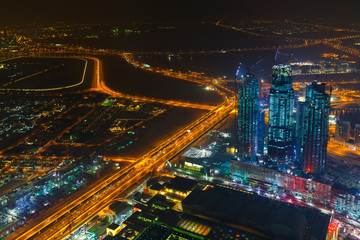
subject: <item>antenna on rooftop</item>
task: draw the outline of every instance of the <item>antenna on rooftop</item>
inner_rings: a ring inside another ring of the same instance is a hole
[[[275,53],[274,59],[276,64],[276,62],[277,56],[279,52],[279,48],[278,48]]]
[[[258,60],[253,64],[248,67],[248,70],[247,68],[249,75],[250,73],[250,69],[253,68],[263,60],[260,55],[258,59]]]
[[[280,52],[280,51],[279,47],[276,51],[274,61],[275,59],[275,64],[277,60],[277,56],[280,54],[289,56],[288,57],[288,65],[290,65],[291,60],[291,56],[295,55],[294,54],[294,52],[290,52],[290,50],[287,54],[285,53]]]
[[[250,69],[254,66],[249,66],[247,69],[247,74],[250,74]]]

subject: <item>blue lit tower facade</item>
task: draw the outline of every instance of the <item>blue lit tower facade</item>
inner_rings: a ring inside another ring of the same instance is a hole
[[[245,159],[255,159],[258,149],[258,141],[259,119],[260,108],[259,97],[259,80],[249,73],[242,77],[242,78],[238,88],[238,154],[240,158]]]
[[[305,102],[306,106],[305,110],[304,127],[303,161],[302,166],[303,171],[314,174],[323,173],[326,160],[327,150],[328,128],[330,101],[330,95],[326,93],[326,84],[315,81],[306,86],[306,95]]]
[[[270,90],[269,107],[269,128],[268,151],[269,159],[271,163],[276,165],[279,170],[286,169],[286,164],[292,160],[292,120],[294,100],[294,91],[292,85],[292,73],[289,65],[273,65],[272,86]]]
[[[305,95],[305,91],[304,94],[304,101],[300,101],[297,103],[296,118],[296,123],[294,131],[293,130],[295,141],[295,148],[296,158],[295,156],[296,162],[296,166],[297,164],[299,168],[300,167],[302,162],[303,156],[302,157],[303,152],[304,140],[304,130],[305,112],[306,108]]]

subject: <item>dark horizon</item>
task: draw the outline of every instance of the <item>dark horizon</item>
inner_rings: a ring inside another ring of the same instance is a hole
[[[231,0],[219,1],[212,0],[208,1],[201,0],[197,1],[173,1],[171,2],[163,0],[150,1],[140,0],[136,1],[112,0],[106,0],[99,2],[93,0],[87,1],[80,0],[76,1],[65,0],[55,3],[51,1],[40,0],[33,2],[21,0],[17,1],[9,1],[3,2],[0,11],[0,25],[6,25],[29,24],[35,23],[42,24],[52,24],[58,22],[85,23],[96,23],[125,20],[126,21],[146,21],[164,22],[176,20],[186,21],[193,20],[206,20],[227,17],[243,19],[268,19],[291,18],[335,18],[339,20],[357,21],[358,15],[360,8],[360,1],[352,0],[338,1],[334,0],[304,1],[293,1],[293,2],[281,0],[273,1],[233,1]]]

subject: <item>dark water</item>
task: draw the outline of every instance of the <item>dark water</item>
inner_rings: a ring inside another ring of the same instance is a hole
[[[217,92],[206,90],[205,86],[194,83],[157,74],[139,69],[136,69],[121,58],[116,56],[109,56],[107,57],[102,57],[103,61],[103,71],[106,83],[110,88],[123,93],[138,96],[170,100],[178,100],[188,102],[214,105],[222,102],[223,99]],[[76,84],[82,80],[85,62],[83,60],[67,58],[21,58],[8,61],[13,67],[2,74],[0,83],[3,84],[10,82],[12,83],[2,88],[21,89],[37,89],[54,88]],[[88,61],[88,65],[84,83],[80,86],[64,90],[67,91],[76,91],[88,88],[90,87],[93,73],[93,61]],[[46,72],[15,82],[18,78],[19,79],[44,70],[48,70]],[[19,76],[12,78],[6,76],[21,72]],[[16,64],[16,69],[13,68]]]
[[[276,64],[287,64],[289,61],[289,53],[290,55],[290,61],[293,62],[317,61],[324,60],[321,55],[324,53],[335,53],[341,56],[344,54],[327,46],[311,46],[313,47],[289,49],[280,49],[276,55],[276,49],[263,51],[262,50],[256,51],[233,52],[206,54],[187,54],[168,56],[170,55],[138,55],[137,59],[141,62],[147,63],[151,65],[183,71],[188,71],[203,72],[208,75],[216,78],[221,77],[234,78],[238,68],[241,74],[246,74],[249,69],[252,74],[269,82],[271,80],[272,66]],[[332,74],[328,75],[319,75],[319,80],[337,79],[342,80],[344,77],[346,80],[353,79],[353,76],[345,74]],[[301,81],[304,79],[307,81],[315,79],[315,75],[311,76],[294,76],[295,81]],[[353,56],[348,59],[358,61]],[[360,64],[356,64],[357,67],[359,70]]]
[[[203,104],[217,104],[222,101],[222,97],[217,92],[206,90],[204,86],[194,83],[169,77],[135,68],[119,57],[115,56],[111,56],[107,57],[103,57],[103,66],[104,78],[107,86],[114,90],[127,94],[138,96],[150,97],[154,98],[172,100],[178,100]]]

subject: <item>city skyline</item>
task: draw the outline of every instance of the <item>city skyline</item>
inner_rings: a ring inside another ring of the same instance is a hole
[[[227,239],[336,240],[353,239],[360,235],[360,24],[354,15],[360,5],[354,1],[336,2],[271,2],[199,1],[192,4],[186,1],[147,1],[61,2],[55,4],[47,1],[27,2],[21,1],[3,3],[0,13],[0,239],[139,240],[153,238],[161,240]],[[338,20],[345,11],[348,16]]]

